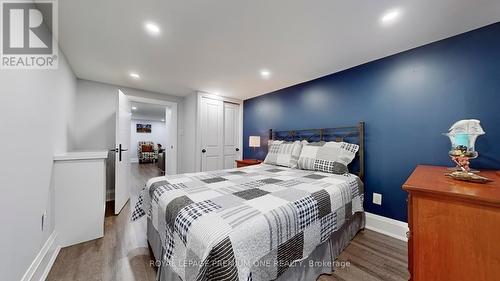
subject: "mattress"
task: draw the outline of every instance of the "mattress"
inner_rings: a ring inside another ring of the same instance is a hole
[[[337,175],[261,164],[237,169],[185,174],[150,179],[141,194],[134,210],[133,220],[147,215],[149,223],[148,233],[157,233],[157,243],[162,253],[156,253],[161,261],[160,272],[167,270],[182,280],[276,280],[286,275],[289,268],[297,266],[331,241],[331,237],[345,230],[357,213],[363,212],[363,186],[359,178],[351,174]],[[352,235],[342,235],[350,239]],[[345,247],[344,243],[336,249]]]

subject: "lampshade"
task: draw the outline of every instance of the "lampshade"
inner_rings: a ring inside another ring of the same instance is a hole
[[[468,120],[461,120],[453,124],[449,130],[449,133],[444,134],[449,137],[452,144],[452,148],[456,148],[458,147],[465,148],[469,152],[475,152],[475,143],[478,136],[486,134],[480,124],[480,121],[476,119],[470,119]]]
[[[260,147],[260,136],[250,136],[249,139],[249,147]]]

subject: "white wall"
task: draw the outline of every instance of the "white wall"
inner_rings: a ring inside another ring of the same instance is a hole
[[[157,144],[161,144],[164,149],[167,143],[167,130],[166,123],[161,121],[141,120],[132,120],[131,125],[131,151],[130,156],[131,162],[138,162],[138,156],[136,152],[138,147],[137,145],[139,141],[151,141]],[[136,128],[136,124],[151,124],[152,128],[151,133],[137,133]]]
[[[51,185],[54,154],[65,152],[73,147],[74,120],[72,115],[76,92],[76,79],[62,52],[59,53],[59,68],[55,70],[0,70],[0,103],[2,107],[0,114],[3,130],[0,136],[0,154],[2,158],[0,165],[0,185],[2,193],[0,197],[0,280],[20,280],[31,264],[54,229],[54,193]],[[41,229],[41,216],[46,211],[44,232]]]
[[[126,95],[177,102],[180,106],[178,112],[178,127],[182,122],[182,98],[163,94],[134,89],[92,81],[77,79],[77,86],[76,113],[75,122],[76,127],[75,136],[75,148],[79,150],[99,150],[112,149],[115,145],[116,111],[116,97],[119,89]],[[112,196],[112,192],[114,189],[114,153],[110,153],[108,158],[107,167],[107,186],[108,196]],[[182,142],[178,139],[178,153],[182,148]],[[178,154],[179,163],[183,158]]]
[[[193,93],[185,97],[183,103],[183,125],[180,131],[179,130],[181,140],[183,144],[181,153],[182,157],[180,168],[181,173],[196,172],[196,160],[195,162],[196,149],[195,145],[196,139],[196,129],[197,107],[197,93]]]
[[[75,134],[75,149],[80,150],[108,150],[114,148],[115,144],[115,127],[116,121],[115,110],[117,99],[118,88],[107,85],[78,79],[77,82],[77,88],[75,118],[76,129]],[[114,168],[115,162],[114,153],[109,153],[106,168],[106,185],[108,194],[114,190]]]

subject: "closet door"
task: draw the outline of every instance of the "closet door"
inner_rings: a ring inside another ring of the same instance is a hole
[[[223,149],[224,169],[236,168],[235,160],[240,159],[241,148],[239,147],[240,143],[239,136],[239,105],[231,103],[224,102],[224,147]]]
[[[215,100],[207,98],[201,98],[201,105],[200,127],[201,133],[201,158],[202,156],[201,165],[201,170],[204,171],[219,170],[223,168],[223,102],[219,100]]]

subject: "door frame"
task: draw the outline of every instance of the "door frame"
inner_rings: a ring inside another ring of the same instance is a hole
[[[171,139],[173,140],[172,147],[173,145],[173,150],[172,154],[175,155],[173,163],[174,163],[174,168],[173,170],[174,174],[178,174],[179,160],[178,162],[179,157],[178,142],[179,137],[178,132],[178,103],[176,102],[158,99],[141,97],[125,94],[129,99],[132,102],[145,103],[159,105],[163,105],[170,108],[172,116],[171,121],[171,125],[169,129],[167,126],[168,134],[176,137]],[[166,162],[171,157],[167,157]]]
[[[195,143],[196,147],[195,149],[196,161],[195,163],[196,167],[196,172],[200,172],[202,164],[201,157],[202,159],[201,134],[201,106],[202,98],[207,98],[237,104],[239,105],[239,118],[238,122],[239,126],[239,145],[241,148],[241,157],[242,159],[244,150],[243,147],[243,100],[236,99],[208,93],[206,92],[197,92],[197,96],[196,115],[197,113],[196,122],[196,139]]]

